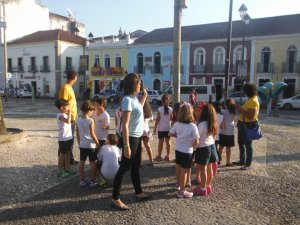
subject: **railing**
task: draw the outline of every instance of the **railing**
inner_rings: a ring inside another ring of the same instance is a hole
[[[28,72],[34,73],[38,72],[37,67],[36,65],[29,65],[28,68]]]
[[[144,74],[145,72],[145,67],[143,66],[144,67],[140,67],[134,66],[134,72],[138,74]]]
[[[282,65],[282,73],[299,73],[300,71],[300,65],[299,61],[298,63],[293,63],[283,62]]]
[[[153,74],[163,74],[163,67],[161,66],[152,66],[152,69],[151,70]]]
[[[40,72],[50,72],[50,66],[46,64],[45,65],[41,65],[40,68]]]
[[[103,67],[92,67],[91,70],[91,75],[97,76],[104,75],[123,75],[123,68],[121,67],[111,67],[107,68]]]
[[[17,71],[20,72],[24,72],[24,66],[22,65],[18,65]]]
[[[215,64],[213,65],[212,66],[212,72],[215,73],[225,73],[225,65],[223,64]]]
[[[274,63],[265,64],[263,63],[257,63],[257,73],[273,73],[274,71]]]
[[[206,65],[193,65],[193,73],[206,73]]]

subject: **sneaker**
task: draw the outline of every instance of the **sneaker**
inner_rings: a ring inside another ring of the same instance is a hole
[[[106,187],[107,185],[107,181],[104,179],[100,179],[99,184],[101,186]]]
[[[79,186],[82,187],[86,186],[89,182],[87,179],[83,179],[82,181],[81,179]]]
[[[76,174],[76,170],[66,170],[66,172],[70,175],[75,175]]]
[[[213,187],[210,186],[206,187],[207,193],[208,194],[212,194],[213,190],[212,192],[212,188]]]
[[[57,174],[59,175],[56,175],[60,178],[66,178],[70,176],[70,174],[64,171],[61,172]]]
[[[93,181],[90,181],[89,186],[92,187],[96,187],[97,185],[97,183]]]
[[[199,187],[198,187],[194,189],[193,192],[195,196],[206,196],[207,194],[207,189],[203,190]]]
[[[155,156],[157,157],[154,159],[156,162],[159,162],[163,159],[159,156]]]
[[[180,187],[177,183],[175,186],[175,190],[178,191],[180,191]]]
[[[177,195],[178,198],[189,198],[193,197],[193,192],[184,191],[182,194],[182,192],[178,192]]]

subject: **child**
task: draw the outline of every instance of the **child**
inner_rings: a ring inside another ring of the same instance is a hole
[[[96,148],[99,148],[99,143],[94,131],[94,120],[90,117],[94,110],[89,100],[82,103],[81,110],[83,115],[77,119],[77,124],[76,129],[77,135],[78,145],[80,149],[80,162],[78,167],[79,171],[80,179],[80,186],[82,187],[87,185],[89,180],[85,179],[84,170],[84,165],[87,157],[89,157],[91,176],[90,187],[95,187],[96,185],[95,180],[94,182],[95,176],[95,160],[97,159]]]
[[[144,118],[144,122],[142,140],[144,145],[147,151],[147,152],[149,159],[149,166],[153,166],[153,159],[151,146],[149,141],[152,137],[152,135],[149,126],[149,121],[153,121],[153,117],[151,107],[149,102],[146,98],[146,100],[143,107]],[[141,160],[142,162],[143,155],[142,153],[141,156]],[[143,147],[142,150],[143,152]]]
[[[170,130],[169,135],[170,136],[176,137],[176,149],[175,153],[176,169],[176,180],[179,187],[177,195],[180,198],[188,198],[193,196],[193,193],[185,190],[185,188],[187,181],[187,175],[189,170],[191,169],[192,161],[193,148],[197,146],[198,142],[199,135],[198,133],[197,126],[193,123],[194,119],[193,110],[192,106],[188,103],[184,102],[181,105],[178,117],[177,118],[178,122],[176,122]]]
[[[236,105],[234,100],[230,98],[226,99],[225,104],[226,109],[221,111],[224,116],[224,119],[226,127],[225,129],[220,131],[220,140],[219,155],[222,156],[222,153],[225,146],[226,148],[226,167],[233,166],[233,165],[230,160],[231,152],[231,148],[235,146],[234,137],[234,120],[236,117]],[[220,163],[222,157],[220,157]]]
[[[69,177],[70,173],[70,152],[73,139],[71,125],[71,111],[68,106],[68,101],[67,101],[63,99],[60,99],[55,102],[55,106],[58,108],[59,112],[57,115],[58,132],[59,156],[58,166],[59,170],[58,177],[64,178]]]
[[[119,168],[119,162],[121,158],[121,156],[120,149],[116,146],[118,142],[118,136],[114,134],[109,134],[106,140],[104,145],[102,146],[100,151],[99,151],[97,156],[100,168],[98,167],[99,170],[106,182],[112,183],[115,176]]]
[[[218,160],[217,152],[215,146],[215,136],[217,135],[218,131],[217,116],[214,108],[212,104],[207,104],[209,105],[204,106],[202,112],[198,126],[198,130],[200,138],[200,142],[196,150],[195,162],[200,170],[200,174],[201,180],[200,186],[194,189],[194,195],[204,196],[212,193],[212,189],[211,185],[213,176],[212,163],[217,162]]]
[[[167,154],[164,159],[165,161],[169,161],[170,159],[170,151],[171,147],[170,142],[170,138],[168,135],[171,126],[170,117],[171,114],[173,110],[169,105],[169,101],[170,101],[168,94],[163,94],[162,99],[163,106],[162,106],[158,108],[156,120],[154,128],[154,134],[156,134],[156,130],[158,129],[158,140],[159,138],[158,147],[158,154],[155,159],[157,161],[161,161],[162,159],[161,154],[162,156],[163,145],[165,139],[165,141],[167,150]]]
[[[110,125],[110,117],[106,110],[105,110],[107,103],[107,101],[105,97],[99,97],[101,98],[96,98],[95,97],[94,102],[96,110],[93,114],[92,117],[93,121],[94,119],[95,127],[95,131],[100,147],[105,143],[106,138],[108,134],[108,130]]]
[[[176,102],[173,106],[173,110],[171,114],[171,125],[172,127],[175,123],[176,121],[177,123],[177,117],[179,113],[180,107],[180,102]]]

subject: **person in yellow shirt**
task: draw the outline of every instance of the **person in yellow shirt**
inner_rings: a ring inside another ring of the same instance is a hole
[[[238,129],[238,142],[240,154],[240,159],[238,162],[234,162],[233,164],[242,165],[241,170],[246,170],[250,169],[253,157],[252,141],[246,140],[246,136],[244,126],[244,122],[247,128],[253,128],[258,126],[258,118],[260,105],[257,96],[258,94],[256,86],[253,84],[245,84],[243,87],[243,91],[248,99],[243,106],[237,105],[236,107],[240,114],[239,120],[237,125]]]
[[[69,107],[71,111],[71,121],[72,135],[73,137],[71,146],[70,163],[72,164],[76,164],[79,162],[75,161],[73,153],[74,137],[75,126],[75,122],[78,116],[77,113],[77,106],[76,97],[74,91],[72,87],[77,81],[78,76],[76,72],[74,71],[69,71],[67,74],[67,79],[65,84],[60,88],[59,93],[59,99],[65,99],[68,103]]]

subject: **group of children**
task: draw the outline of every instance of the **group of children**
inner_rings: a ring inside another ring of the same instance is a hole
[[[236,116],[235,103],[233,99],[227,99],[225,102],[225,108],[223,109],[221,104],[217,103],[213,104],[208,104],[204,102],[197,102],[193,105],[186,102],[174,104],[173,108],[169,106],[170,101],[169,97],[166,93],[162,98],[162,106],[158,108],[154,128],[154,134],[158,133],[158,153],[154,160],[151,147],[152,133],[149,127],[149,122],[153,120],[152,110],[148,100],[144,105],[144,129],[142,138],[143,144],[148,154],[150,167],[154,165],[153,161],[170,160],[171,146],[170,141],[170,137],[176,138],[175,156],[176,170],[176,184],[177,196],[180,198],[188,198],[194,195],[204,196],[212,193],[212,181],[217,169],[217,164],[221,164],[223,148],[226,148],[226,166],[232,166],[230,159],[231,147],[234,147],[234,120]],[[115,118],[116,134],[108,134],[108,130],[110,126],[110,117],[106,110],[106,98],[97,98],[92,101],[85,101],[81,107],[82,114],[77,120],[76,124],[78,145],[80,149],[80,162],[79,164],[80,186],[90,185],[92,187],[96,186],[95,180],[97,168],[102,176],[106,181],[112,182],[115,175],[119,167],[119,162],[121,155],[120,149],[122,146],[121,140],[122,122],[122,112],[120,107],[116,109]],[[70,119],[70,111],[65,100],[60,99],[56,101],[56,106],[59,110],[57,118],[58,126],[59,130],[58,134],[59,150],[59,177],[67,177],[70,175],[69,160],[70,140],[73,139],[71,130]],[[191,167],[196,163],[196,172],[194,181],[199,185],[192,191],[187,188],[191,186]],[[86,179],[84,173],[84,165],[88,156],[89,158],[91,173],[91,180]],[[164,142],[166,145],[166,156],[162,157],[163,148]]]

